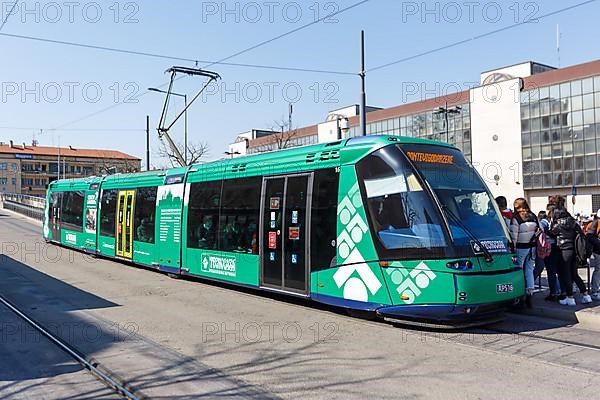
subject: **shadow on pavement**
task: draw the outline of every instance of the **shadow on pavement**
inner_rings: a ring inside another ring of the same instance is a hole
[[[121,306],[58,280],[5,255],[0,255],[0,294],[27,315],[52,333],[87,356],[93,358],[131,387],[147,396],[176,399],[185,398],[226,396],[236,398],[274,398],[269,393],[233,377],[226,373],[203,364],[195,358],[185,356],[137,334],[138,326],[132,321],[122,326],[93,315],[88,310],[116,307]],[[53,344],[0,303],[0,376],[0,397],[7,392],[14,396],[25,394],[29,397],[33,382],[79,371],[83,368],[73,362],[72,358],[62,351],[57,351]],[[81,391],[77,398],[94,398],[99,394],[90,388],[90,392]]]

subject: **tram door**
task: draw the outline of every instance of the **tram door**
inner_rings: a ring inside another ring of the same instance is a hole
[[[118,197],[117,208],[116,241],[116,254],[117,256],[131,259],[133,250],[133,213],[134,207],[135,191],[119,191]]]
[[[302,294],[308,294],[308,262],[309,254],[308,249],[309,239],[310,189],[312,185],[312,175],[296,175],[287,177],[267,178],[263,181],[262,212],[262,230],[261,257],[262,261],[261,280],[262,286]]]
[[[60,228],[60,214],[62,197],[62,193],[57,192],[53,192],[50,197],[49,212],[48,222],[52,235],[52,239],[56,241],[61,241]]]

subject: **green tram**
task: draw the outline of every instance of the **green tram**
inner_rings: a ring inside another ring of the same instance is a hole
[[[167,170],[56,181],[49,185],[43,232],[44,239],[105,257],[131,262],[173,274],[193,276],[293,295],[353,310],[372,311],[382,318],[447,323],[486,320],[519,301],[524,294],[524,276],[514,257],[509,234],[486,185],[458,149],[446,144],[404,137],[368,136]]]

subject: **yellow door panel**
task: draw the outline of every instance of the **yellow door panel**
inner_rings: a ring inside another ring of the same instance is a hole
[[[116,226],[116,230],[115,237],[116,241],[115,245],[116,249],[116,255],[122,257],[124,256],[123,241],[124,232],[123,230],[125,213],[126,205],[126,192],[120,191],[118,197],[117,210],[116,219],[117,217]]]
[[[133,250],[133,221],[134,211],[135,195],[135,191],[127,191],[126,194],[125,210],[124,231],[124,237],[123,256],[127,258],[132,258]]]

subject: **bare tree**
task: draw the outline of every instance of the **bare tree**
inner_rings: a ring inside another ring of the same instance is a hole
[[[128,159],[125,159],[124,162],[124,172],[128,173],[132,173],[139,172],[139,169],[137,165],[136,166],[137,163],[132,160]]]
[[[114,174],[118,172],[118,166],[112,159],[102,158],[99,166],[98,167],[98,173],[101,175],[109,175]]]
[[[289,121],[282,116],[280,120],[275,120],[273,124],[270,129],[276,133],[271,135],[275,140],[273,144],[269,146],[269,150],[268,151],[285,149],[293,146],[292,141],[298,134],[298,129],[290,127]]]
[[[119,172],[126,173],[132,173],[139,172],[138,166],[136,165],[137,163],[132,160],[126,159],[112,159],[102,158],[99,166],[98,167],[98,173],[101,175],[109,175],[114,174]]]
[[[209,146],[207,143],[203,142],[192,143],[188,142],[187,151],[187,159],[188,165],[194,164],[201,160],[201,158],[207,156],[209,152]],[[170,168],[175,167],[180,167],[179,162],[177,157],[174,151],[161,140],[157,154],[158,156],[168,160]],[[182,149],[185,147],[180,143],[176,143],[178,149]]]

